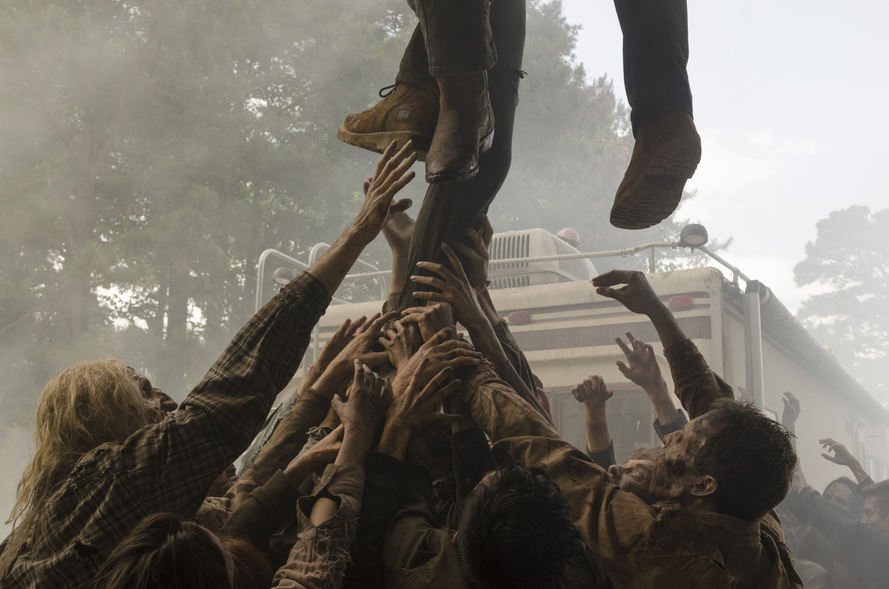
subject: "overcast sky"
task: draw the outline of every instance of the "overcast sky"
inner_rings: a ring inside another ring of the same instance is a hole
[[[889,105],[887,101],[889,61],[889,3],[859,0],[840,2],[785,0],[689,0],[690,58],[688,67],[695,107],[695,121],[703,143],[703,158],[688,188],[698,190],[698,196],[677,214],[704,223],[712,237],[735,239],[724,257],[744,272],[770,286],[786,306],[794,312],[811,289],[798,289],[793,282],[793,266],[805,257],[804,245],[816,237],[815,223],[833,211],[858,203],[877,210],[889,207],[886,173],[889,168]],[[617,95],[625,97],[622,76],[621,33],[612,2],[605,0],[562,0],[568,22],[582,25],[575,54],[591,79],[606,73],[614,82]]]

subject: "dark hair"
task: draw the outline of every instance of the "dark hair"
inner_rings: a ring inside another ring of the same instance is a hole
[[[713,476],[717,482],[715,510],[719,513],[750,521],[760,518],[782,501],[790,488],[797,458],[791,443],[792,434],[783,426],[760,412],[754,405],[729,399],[720,399],[706,417],[709,431],[694,460],[696,474]]]
[[[96,574],[94,589],[232,589],[224,556],[220,547],[211,537],[211,533],[197,524],[172,513],[157,513],[144,518],[117,546]]]
[[[631,460],[643,460],[656,461],[662,449],[663,448],[638,447],[640,448],[635,448],[629,452],[624,462],[627,462]]]
[[[851,515],[857,519],[861,518],[863,511],[864,497],[859,493],[858,484],[847,477],[843,476],[832,481],[825,487],[823,495],[827,495],[829,489],[836,485],[843,485],[851,490],[849,506]]]
[[[864,498],[872,497],[877,497],[876,505],[884,514],[889,513],[889,479],[863,488],[860,492]]]
[[[570,506],[556,484],[539,468],[527,468],[519,463],[509,463],[483,480],[467,498],[459,521],[457,546],[462,576],[469,586],[479,589],[509,588],[514,589],[530,588],[539,589],[555,587],[571,555],[572,543],[577,534],[570,516]]]
[[[233,560],[234,566],[234,588],[239,589],[268,589],[272,587],[275,571],[262,553],[248,541],[241,538],[223,537],[222,540]]]

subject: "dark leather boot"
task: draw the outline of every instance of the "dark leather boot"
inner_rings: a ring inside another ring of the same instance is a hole
[[[430,183],[445,183],[465,181],[475,176],[478,171],[479,154],[487,151],[493,143],[494,127],[494,117],[488,93],[486,71],[469,74],[437,78],[440,91],[440,109],[435,134],[426,158],[426,181]]]
[[[396,141],[399,149],[409,140],[413,141],[413,147],[420,161],[424,161],[435,131],[439,108],[439,90],[436,84],[397,83],[389,94],[383,95],[383,99],[373,107],[360,113],[348,115],[337,133],[337,138],[348,144],[381,154],[392,141]]]
[[[686,181],[692,177],[701,158],[701,141],[691,116],[684,112],[673,112],[650,117],[642,123],[637,133],[633,154],[624,179],[618,189],[610,216],[612,226],[626,229],[643,229],[657,224],[674,212],[679,204]]]

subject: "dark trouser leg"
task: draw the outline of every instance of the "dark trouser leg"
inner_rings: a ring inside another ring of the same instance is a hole
[[[686,67],[688,59],[688,25],[686,0],[614,0],[623,35],[624,79],[631,112],[634,136],[641,121],[648,115],[680,111],[692,114],[692,99]]]
[[[511,149],[519,76],[521,69],[525,35],[525,0],[496,0],[491,7],[490,24],[498,50],[498,61],[488,72],[488,86],[496,124],[493,146],[489,151],[481,155],[478,174],[470,180],[455,184],[434,184],[429,187],[419,213],[410,248],[408,275],[417,273],[416,262],[430,260],[447,263],[440,246],[443,242],[460,239],[477,214],[486,211],[506,178],[511,162]],[[420,286],[408,281],[401,292],[399,309],[420,304],[411,294]]]
[[[489,19],[491,0],[409,0],[408,4],[417,14],[428,61],[428,73],[433,77],[451,76],[489,70],[497,60],[497,56]],[[407,51],[417,50],[414,44],[420,31],[416,31]],[[419,56],[413,59],[407,59],[408,63],[419,64]]]

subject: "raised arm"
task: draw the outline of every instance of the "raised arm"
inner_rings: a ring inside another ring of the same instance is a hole
[[[851,471],[857,482],[861,485],[868,482],[873,483],[873,479],[869,476],[860,463],[847,449],[844,445],[830,438],[819,440],[823,447],[834,454],[822,453],[822,456],[829,461],[840,465],[847,466]]]
[[[355,373],[348,401],[344,403],[338,395],[333,402],[343,424],[343,441],[334,463],[328,467],[311,496],[300,498],[297,504],[297,516],[300,522],[301,533],[289,556],[287,564],[279,569],[275,577],[274,588],[287,589],[305,588],[316,589],[334,589],[341,586],[357,524],[364,482],[364,461],[391,398],[391,389],[387,380],[380,379],[366,366],[355,359]]]
[[[656,329],[669,364],[674,382],[674,391],[691,420],[709,411],[713,402],[720,398],[733,398],[732,389],[711,370],[697,348],[682,332],[675,318],[667,307],[654,292],[643,273],[635,271],[612,270],[593,279],[598,294],[619,301],[630,311],[648,316]]]
[[[392,146],[377,165],[374,183],[354,221],[334,245],[310,268],[285,287],[242,328],[204,378],[188,396],[177,412],[160,424],[142,429],[127,440],[119,452],[128,487],[147,512],[168,511],[187,514],[196,510],[214,479],[246,448],[261,426],[275,397],[292,378],[308,345],[312,329],[326,309],[333,293],[362,250],[379,232],[392,210],[403,210],[410,201],[392,203],[393,195],[413,177],[404,174],[413,157],[404,151],[394,155]]]
[[[615,362],[619,369],[626,378],[643,389],[649,397],[656,414],[657,418],[653,426],[661,441],[669,434],[681,429],[688,422],[682,411],[675,408],[670,394],[655,357],[652,346],[641,340],[634,337],[633,333],[628,330],[625,334],[629,342],[629,346],[620,338],[616,338],[616,342],[624,354],[629,366],[622,361]]]
[[[585,413],[587,453],[596,464],[605,469],[616,463],[613,443],[608,426],[606,416],[606,403],[613,395],[612,389],[607,389],[601,376],[591,375],[573,388],[572,393],[575,399],[584,405]]]
[[[549,416],[543,409],[537,397],[536,389],[530,389],[514,368],[503,348],[493,326],[480,307],[477,295],[461,263],[454,252],[446,243],[441,246],[451,264],[453,271],[442,265],[432,262],[419,262],[417,267],[439,276],[410,276],[411,280],[417,283],[433,286],[442,292],[418,291],[414,293],[415,298],[447,303],[453,308],[456,318],[467,329],[475,347],[493,363],[496,373],[549,421]],[[422,313],[425,308],[415,308],[405,312]]]

